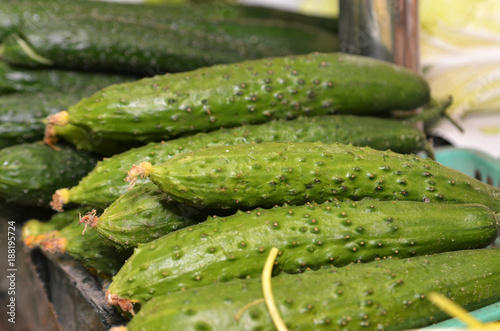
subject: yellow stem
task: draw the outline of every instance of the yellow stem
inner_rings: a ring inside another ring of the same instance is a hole
[[[235,315],[235,320],[238,321],[243,313],[245,311],[250,308],[263,302],[265,301],[263,300],[265,299],[261,298],[247,304],[240,309]]]
[[[479,329],[484,328],[485,324],[479,321],[474,318],[464,309],[460,306],[456,304],[445,296],[435,292],[431,292],[428,297],[430,301],[441,309],[449,315],[458,319],[465,323],[469,328],[475,328]]]
[[[273,247],[270,252],[268,257],[265,263],[262,274],[262,289],[265,302],[272,320],[275,326],[278,331],[288,331],[286,326],[282,319],[276,306],[272,291],[271,284],[271,278],[272,270],[274,263],[279,251],[277,248]]]
[[[29,58],[36,62],[46,65],[52,65],[53,63],[52,61],[36,53],[23,39],[16,35],[15,34],[14,38],[21,48]]]

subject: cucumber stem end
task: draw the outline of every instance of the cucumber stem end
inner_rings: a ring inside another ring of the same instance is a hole
[[[97,223],[99,219],[96,215],[96,209],[94,209],[90,211],[82,217],[80,213],[79,216],[79,224],[82,224],[82,222],[85,226],[83,232],[82,230],[82,235],[84,235],[86,230],[87,230],[87,226],[94,228],[97,226]]]
[[[52,201],[50,203],[51,208],[56,211],[60,212],[64,211],[63,209],[63,205],[68,203],[69,201],[69,190],[66,188],[62,188],[64,189],[59,189],[54,193],[52,197]]]
[[[45,251],[52,253],[65,253],[67,248],[68,240],[65,238],[56,238],[55,236],[58,231],[55,231],[51,237],[41,241],[40,243],[40,247]]]
[[[133,165],[132,169],[128,172],[128,176],[124,180],[129,182],[129,190],[133,189],[136,183],[139,176],[142,178],[148,177],[151,173],[153,167],[151,163],[147,162],[142,162],[138,165]]]
[[[43,142],[54,149],[58,151],[60,150],[56,145],[58,141],[57,136],[56,138],[56,133],[54,125],[50,124],[47,124],[45,128]]]
[[[110,293],[107,289],[106,296],[107,302],[112,305],[119,306],[124,312],[128,312],[129,313],[133,316],[135,315],[133,304],[131,300],[127,299],[120,298],[118,295]]]
[[[68,124],[69,122],[69,115],[67,111],[62,111],[55,114],[49,115],[47,118],[48,123],[53,125],[60,126],[64,126]]]
[[[37,243],[35,241],[35,235],[29,235],[24,239],[24,243],[27,247],[31,248],[35,248],[37,245]]]

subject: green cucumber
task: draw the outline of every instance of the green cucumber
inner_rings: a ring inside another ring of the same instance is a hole
[[[151,183],[134,189],[121,196],[114,202],[90,225],[96,228],[98,233],[112,242],[119,248],[124,249],[128,249],[136,247],[141,243],[149,242],[176,230],[200,223],[206,220],[210,213],[206,210],[202,210],[181,204],[170,198],[160,191],[155,185]]]
[[[294,23],[300,23],[336,32],[338,23],[336,18],[323,17],[306,15],[299,13],[275,9],[269,7],[241,5],[227,2],[188,4],[178,5],[169,5],[163,4],[159,7],[155,5],[135,4],[102,3],[93,1],[84,1],[74,0],[70,2],[60,2],[56,3],[52,0],[3,0],[0,9],[2,16],[0,23],[0,41],[7,35],[27,23],[38,25],[45,19],[87,17],[97,20],[104,20],[119,21],[133,24],[140,23],[169,24],[173,22],[181,24],[186,20],[190,21],[205,20],[216,22],[225,20],[234,21],[249,19],[261,19]],[[26,12],[37,13],[38,17],[30,17],[22,14]]]
[[[37,247],[44,234],[61,229],[68,225],[74,220],[79,218],[79,215],[85,215],[91,208],[85,206],[81,206],[74,209],[52,215],[49,220],[44,221],[39,219],[30,219],[23,224],[21,232],[21,238],[28,247]]]
[[[128,190],[128,183],[124,181],[128,171],[142,161],[148,161],[154,164],[159,164],[182,152],[188,152],[207,147],[276,141],[307,141],[312,142],[321,141],[327,143],[340,142],[363,146],[367,145],[379,149],[389,149],[403,153],[416,153],[422,150],[430,151],[424,133],[415,127],[406,125],[394,120],[371,117],[363,117],[351,115],[340,115],[332,116],[327,115],[307,118],[300,118],[288,121],[280,120],[274,120],[268,123],[257,125],[246,125],[229,129],[221,129],[208,133],[202,133],[159,143],[154,143],[119,154],[99,162],[97,166],[74,187],[62,190],[56,194],[54,205],[58,211],[63,205],[71,202],[104,208]],[[56,127],[56,130],[67,128],[69,126]],[[145,179],[138,179],[138,183],[145,183]]]
[[[136,14],[126,18],[119,15],[100,15],[97,8],[70,15],[46,14],[42,8],[32,12],[39,18],[35,20],[23,16],[19,25],[4,34],[0,50],[0,55],[5,61],[20,66],[43,67],[53,67],[141,74],[140,75],[191,70],[215,64],[237,62],[250,59],[308,53],[314,51],[330,52],[338,50],[338,41],[334,34],[323,29],[304,24],[262,19],[246,19],[213,21],[201,18],[193,18],[192,14],[184,14],[177,17],[170,15],[164,15],[163,22],[148,16]],[[128,6],[128,12],[133,11],[133,7]]]
[[[125,76],[74,71],[50,69],[38,70],[20,68],[12,67],[3,62],[0,62],[0,95],[9,93],[55,91],[77,91],[83,89],[94,92],[105,86],[134,79],[130,77]]]
[[[66,80],[61,76],[61,85],[65,81],[67,85],[64,89],[38,92],[20,92],[0,96],[0,148],[6,147],[22,143],[28,143],[43,140],[46,126],[45,121],[46,117],[66,109],[73,104],[97,91],[101,88],[114,83],[123,82],[132,78],[126,76],[95,74],[89,74],[93,77],[86,80],[88,84],[83,86],[70,79]],[[88,139],[83,141],[78,141],[78,145],[99,153],[106,155],[119,151],[122,143],[104,142],[100,139]],[[69,126],[55,128],[56,132],[63,132],[59,135],[71,142],[75,143],[73,138],[76,131],[85,131],[80,128]],[[105,146],[106,144],[115,146]],[[83,138],[81,134],[79,139]]]
[[[50,116],[50,125],[63,126],[68,123],[86,128],[106,139],[129,141],[155,141],[245,124],[255,124],[267,122],[275,118],[290,119],[300,116],[312,116],[334,114],[378,115],[383,113],[387,115],[393,110],[412,110],[429,101],[429,88],[427,83],[420,75],[390,63],[366,57],[339,53],[315,54],[255,60],[225,65],[219,65],[187,72],[145,78],[135,82],[112,85],[70,107],[66,111]]]
[[[444,253],[407,259],[384,260],[351,265],[347,268],[308,271],[300,275],[280,275],[271,279],[272,291],[277,310],[289,330],[406,330],[424,327],[449,318],[447,314],[428,299],[430,292],[436,292],[442,294],[467,310],[472,311],[500,301],[500,253],[498,249],[478,249]],[[198,288],[156,297],[142,307],[138,314],[134,316],[123,331],[150,330],[276,330],[264,302],[260,279],[245,279],[223,284],[217,283]]]
[[[258,276],[271,247],[277,247],[281,250],[273,273],[299,273],[309,268],[317,269],[325,265],[341,267],[357,261],[365,262],[380,258],[401,258],[439,252],[481,247],[485,247],[493,242],[498,234],[497,221],[493,212],[480,204],[429,204],[409,201],[389,202],[364,200],[359,202],[341,202],[278,207],[241,212],[231,216],[211,218],[200,224],[175,231],[148,243],[139,245],[113,280],[109,288],[110,295],[119,300],[142,303],[156,295],[233,279]]]
[[[0,97],[0,148],[3,148],[23,143],[29,143],[42,140],[44,136],[45,125],[44,120],[50,115],[65,109],[71,104],[81,99],[84,96],[80,94],[75,95],[62,92],[53,91],[51,92],[27,93],[17,93],[6,95]]]
[[[60,145],[57,150],[40,143],[26,143],[0,149],[0,196],[8,201],[15,202],[19,204],[32,206],[49,207],[53,192],[59,188],[74,185],[96,165],[96,158],[87,153],[79,152],[70,147]]]
[[[59,230],[48,233],[41,239],[39,244],[42,250],[51,253],[67,254],[80,262],[86,267],[100,275],[108,278],[116,274],[123,264],[126,259],[130,256],[132,252],[128,250],[119,250],[109,241],[101,236],[92,228],[86,228],[84,234],[77,214],[72,223]]]
[[[447,167],[429,159],[423,159],[417,156],[377,150],[367,147],[358,147],[338,143],[328,144],[301,142],[291,143],[268,143],[212,147],[177,156],[159,165],[143,162],[132,171],[150,178],[163,191],[176,200],[196,207],[234,209],[246,209],[258,207],[269,207],[285,203],[296,205],[312,201],[319,203],[334,199],[348,199],[359,200],[367,197],[382,200],[399,200],[454,203],[481,203],[498,213],[500,209],[500,189],[479,181],[457,170]]]

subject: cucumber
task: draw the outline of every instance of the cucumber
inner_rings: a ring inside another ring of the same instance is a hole
[[[446,296],[457,304],[470,311],[498,302],[500,298],[500,269],[500,253],[498,249],[478,249],[443,253],[406,259],[383,260],[360,264],[354,264],[345,268],[308,271],[300,275],[280,275],[272,279],[272,290],[278,311],[289,330],[405,330],[423,327],[450,318],[428,299],[429,293],[436,292]],[[153,330],[275,330],[269,313],[264,302],[260,279],[245,279],[222,284],[218,283],[198,288],[156,297],[142,307],[138,314],[131,319],[124,331]]]
[[[0,95],[4,94],[25,92],[60,91],[77,91],[83,89],[94,92],[105,86],[129,80],[137,79],[137,77],[131,77],[120,75],[115,75],[52,69],[36,70],[12,67],[3,62],[0,62]]]
[[[51,253],[66,254],[83,263],[81,264],[101,276],[108,278],[116,274],[123,264],[126,259],[131,255],[131,251],[125,250],[117,250],[114,245],[105,238],[101,237],[94,228],[87,228],[83,234],[82,228],[79,224],[79,219],[77,214],[72,223],[61,229],[45,234],[44,238],[40,240],[40,246],[42,250]]]
[[[123,82],[132,78],[125,76],[97,74],[92,74],[92,78],[86,80],[88,84],[81,86],[73,80],[61,77],[61,84],[67,84],[64,89],[36,92],[20,92],[0,96],[0,148],[6,147],[18,144],[40,141],[44,138],[46,125],[44,122],[47,116],[61,111],[85,97],[90,95],[103,87],[114,83]],[[78,142],[78,147],[83,146],[85,150],[91,150],[106,155],[125,149],[120,147],[122,143],[110,141],[104,142],[100,139],[86,139]],[[75,143],[74,137],[77,131],[85,132],[85,130],[71,126],[55,128],[56,132],[63,132],[59,135],[71,142]],[[85,138],[80,134],[79,139]]]
[[[271,247],[277,247],[281,250],[273,273],[300,273],[309,268],[316,269],[326,265],[341,267],[353,262],[367,262],[379,258],[400,258],[433,253],[471,248],[484,247],[494,242],[498,234],[495,214],[483,205],[473,204],[429,204],[408,201],[388,202],[366,200],[358,202],[337,202],[296,206],[287,206],[241,212],[231,216],[211,218],[202,223],[175,231],[148,243],[139,245],[115,277],[109,288],[109,292],[112,297],[131,302],[144,303],[156,295],[210,284],[214,282],[225,282],[235,278],[255,277],[259,275]]]
[[[405,200],[412,201],[460,203],[481,203],[498,213],[500,209],[500,189],[479,181],[461,172],[428,159],[423,159],[417,156],[377,150],[367,147],[358,147],[338,143],[328,144],[301,142],[291,143],[268,143],[213,147],[180,155],[155,166],[148,162],[143,162],[132,171],[149,177],[160,189],[176,200],[197,207],[231,209],[248,209],[258,207],[269,207],[285,203],[297,205],[312,201],[319,203],[334,199],[346,199],[359,200],[367,197],[382,200]]]
[[[65,109],[70,105],[78,101],[82,98],[90,93],[75,92],[71,93],[54,91],[49,92],[27,93],[15,93],[8,95],[0,96],[0,148],[11,146],[23,143],[30,143],[43,140],[46,126],[44,122],[47,116],[58,112]],[[64,128],[66,132],[71,129],[69,126]]]
[[[27,19],[23,14],[24,12],[35,13],[44,17],[72,18],[79,17],[90,17],[94,19],[118,21],[130,23],[144,22],[157,24],[161,23],[166,24],[188,20],[208,20],[213,23],[224,20],[235,21],[247,19],[262,19],[306,24],[331,31],[337,32],[338,19],[334,18],[305,15],[299,13],[259,6],[251,6],[225,2],[188,4],[178,5],[171,5],[163,4],[159,7],[155,5],[135,4],[102,3],[93,1],[84,1],[74,0],[70,2],[60,2],[56,3],[52,0],[3,0],[1,6],[2,20],[0,20],[0,41],[7,35],[22,25],[23,20]],[[39,25],[35,19],[31,20],[28,17],[28,21]]]
[[[57,213],[51,216],[49,220],[45,221],[38,219],[30,219],[23,224],[21,232],[21,238],[27,247],[37,247],[46,233],[62,229],[76,219],[79,219],[79,215],[85,215],[91,208],[85,206],[81,206],[62,213]]]
[[[334,116],[324,115],[287,121],[281,120],[274,120],[268,123],[257,125],[246,125],[229,129],[221,129],[208,133],[202,133],[159,143],[154,143],[119,154],[99,162],[97,166],[75,186],[69,189],[63,189],[56,194],[53,205],[59,210],[66,204],[71,202],[104,208],[128,190],[128,183],[124,181],[127,173],[133,165],[137,165],[142,161],[148,161],[154,164],[159,164],[182,152],[188,152],[207,147],[233,145],[247,143],[258,143],[268,141],[307,141],[311,142],[320,141],[330,143],[338,141],[363,146],[368,145],[374,148],[389,149],[403,153],[416,153],[422,150],[432,152],[429,148],[424,133],[417,128],[393,120],[374,117],[363,117],[351,115],[338,115]],[[138,183],[145,183],[146,179],[138,179]],[[69,126],[56,127],[57,131]]]
[[[122,249],[128,249],[136,247],[141,243],[146,243],[179,229],[194,225],[206,220],[210,213],[206,210],[202,210],[181,204],[170,198],[163,193],[153,184],[150,183],[134,189],[121,196],[107,208],[104,211],[92,224],[100,235],[108,239],[115,244],[116,247]]]
[[[429,101],[429,88],[427,82],[419,75],[396,65],[366,57],[339,53],[313,54],[246,61],[235,64],[219,65],[187,72],[145,78],[135,82],[112,85],[70,107],[66,111],[50,116],[49,125],[62,126],[68,123],[86,128],[106,139],[145,142],[172,138],[204,131],[210,131],[223,127],[232,127],[247,123],[254,124],[267,122],[275,118],[290,119],[300,116],[312,116],[332,114],[353,114],[360,115],[389,114],[393,109],[408,110],[416,108]]]
[[[30,206],[48,207],[53,193],[58,188],[74,185],[96,165],[96,158],[87,153],[79,152],[70,147],[60,145],[57,150],[40,143],[26,143],[0,149],[0,196],[8,201]]]
[[[0,50],[0,56],[9,63],[21,66],[40,67],[52,67],[138,74],[142,75],[190,70],[219,63],[228,63],[274,56],[308,53],[314,51],[332,52],[338,50],[338,42],[335,35],[325,30],[304,24],[262,19],[247,19],[212,21],[187,14],[177,16],[165,15],[162,23],[147,16],[133,15],[129,18],[118,15],[99,15],[99,11],[85,11],[71,15],[46,14],[41,10],[32,9],[38,19],[34,21],[24,15],[16,28],[11,27],[9,32],[5,32]],[[132,5],[128,11],[134,10]]]

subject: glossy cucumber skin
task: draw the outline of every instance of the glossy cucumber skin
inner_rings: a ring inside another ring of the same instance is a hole
[[[121,196],[107,208],[104,211],[97,222],[96,227],[97,232],[102,236],[107,238],[119,248],[124,249],[128,249],[136,247],[141,243],[149,242],[176,230],[200,223],[206,220],[210,213],[205,210],[201,210],[185,205],[181,204],[161,192],[154,184],[150,183],[133,189]]]
[[[86,153],[79,152],[67,146],[59,146],[60,150],[56,150],[40,143],[26,143],[0,149],[0,196],[8,201],[15,202],[19,204],[33,206],[48,207],[53,193],[58,188],[74,185],[96,165],[96,158]]]
[[[443,253],[406,259],[381,260],[368,263],[354,264],[344,268],[308,271],[300,275],[282,274],[272,279],[272,290],[279,313],[289,330],[407,330],[426,326],[450,318],[442,310],[433,304],[427,297],[430,292],[437,292],[446,296],[469,311],[500,301],[499,281],[500,252],[496,249],[478,249]],[[127,331],[150,330],[275,330],[265,303],[256,301],[263,297],[260,279],[234,280],[229,283],[216,283],[198,288],[156,297],[143,306],[127,326]],[[256,303],[247,309],[241,309],[249,303]]]
[[[129,77],[122,75],[116,75],[78,71],[50,69],[29,69],[14,67],[10,66],[4,62],[0,62],[0,95],[12,93],[33,93],[45,91],[77,91],[83,89],[94,92],[105,86],[129,80],[138,79],[138,77]],[[97,85],[97,89],[92,87]]]
[[[346,199],[359,200],[365,198],[372,198],[380,200],[397,200],[458,203],[481,203],[496,212],[500,212],[500,189],[479,181],[461,172],[442,165],[429,159],[423,159],[417,156],[336,143],[330,144],[299,142],[290,143],[266,143],[245,145],[214,147],[180,155],[152,168],[148,177],[163,191],[178,201],[194,206],[209,208],[247,209],[258,207],[269,207],[285,203],[297,205],[312,201],[319,203],[334,199]]]
[[[201,132],[211,131],[219,128],[268,122],[274,118],[291,119],[301,116],[313,116],[334,114],[377,115],[384,113],[388,115],[394,109],[408,110],[417,108],[429,100],[429,88],[427,82],[420,76],[408,70],[389,63],[367,57],[338,53],[316,53],[303,55],[254,60],[202,68],[187,72],[145,78],[135,82],[112,85],[68,108],[68,123],[84,127],[109,139],[129,141],[155,141]]]
[[[153,164],[161,164],[177,154],[188,152],[207,147],[266,142],[275,141],[303,141],[332,143],[338,141],[362,146],[367,145],[376,148],[394,150],[403,153],[415,153],[423,149],[425,145],[425,136],[419,129],[391,120],[372,117],[362,117],[351,115],[343,115],[306,117],[288,121],[276,120],[258,125],[246,125],[229,129],[220,129],[212,132],[193,135],[159,143],[151,143],[142,147],[136,148],[100,161],[95,168],[74,187],[70,188],[69,201],[104,208],[120,196],[128,191],[128,183],[123,180],[132,166],[147,160]],[[138,179],[137,185],[147,182],[147,179]],[[63,129],[66,127],[55,127]]]
[[[116,274],[123,264],[126,259],[133,253],[129,250],[118,250],[111,242],[99,235],[95,229],[91,228],[87,228],[83,234],[84,227],[79,224],[79,220],[78,215],[70,224],[55,232],[53,236],[49,237],[45,240],[41,241],[40,245],[43,250],[54,253],[60,253],[67,254],[79,261],[86,267],[94,270],[99,274],[110,277]]]
[[[71,104],[78,101],[84,96],[79,93],[75,94],[69,94],[62,92],[53,91],[51,92],[25,93],[17,93],[6,95],[0,97],[0,148],[11,146],[23,143],[30,143],[43,140],[44,135],[45,125],[44,121],[48,115],[53,114],[65,109]]]
[[[78,82],[73,79],[66,79],[67,77],[59,76],[60,84],[66,84],[65,88],[33,92],[18,92],[0,96],[0,148],[6,147],[18,144],[39,141],[43,139],[46,125],[43,121],[50,115],[62,111],[102,88],[112,84],[126,81],[132,79],[131,77],[118,75],[92,74],[88,73],[89,77]],[[78,140],[79,146],[86,150],[90,150],[101,154],[108,155],[121,150],[117,147],[124,144],[115,142],[114,146],[106,146],[107,142],[102,142],[102,139]],[[83,129],[68,125],[69,126],[56,128],[60,137],[70,140],[75,135],[75,131],[84,132]],[[83,138],[80,133],[79,139]]]
[[[101,15],[97,11],[85,11],[71,15],[47,15],[34,10],[40,18],[34,22],[28,19],[16,29],[11,29],[10,34],[6,32],[2,42],[1,56],[10,63],[22,66],[45,67],[82,68],[88,70],[108,71],[134,73],[143,75],[190,70],[219,63],[228,63],[265,57],[307,53],[314,51],[330,52],[338,50],[338,42],[336,36],[326,30],[303,24],[272,20],[248,19],[211,21],[185,14],[176,17],[165,14],[163,20],[151,19],[147,16],[137,15],[130,17],[123,17],[119,15]]]
[[[133,23],[142,22],[167,24],[176,21],[182,22],[179,17],[190,20],[208,20],[212,22],[227,20],[234,21],[248,19],[265,19],[306,24],[331,31],[336,33],[338,21],[334,18],[313,16],[266,7],[230,4],[226,3],[198,3],[195,7],[191,4],[181,5],[162,5],[162,6],[142,4],[126,4],[76,0],[69,2],[56,2],[49,0],[4,0],[1,7],[3,15],[0,21],[0,41],[19,26],[24,12],[36,13],[50,17],[68,18],[83,17],[91,17],[95,19],[119,21]]]
[[[155,5],[109,3],[93,1],[81,1],[61,2],[55,3],[49,0],[3,0],[1,6],[2,20],[0,20],[0,41],[21,26],[24,18],[24,23],[29,16],[22,14],[26,12],[42,16],[42,20],[53,18],[66,19],[87,17],[96,20],[120,21],[132,24],[142,23],[153,24],[170,24],[174,22],[181,25],[187,21],[197,21],[201,20],[216,23],[222,21],[230,21],[234,22],[251,19],[262,19],[282,22],[289,24],[299,23],[320,28],[336,33],[338,21],[333,18],[318,17],[258,6],[242,6],[226,3],[193,4],[181,5],[163,5],[159,7]],[[42,24],[39,18],[35,20],[28,18],[28,22],[38,26]]]
[[[263,265],[271,247],[278,247],[281,251],[273,270],[274,274],[284,273],[300,273],[309,268],[316,269],[326,265],[341,267],[357,261],[366,262],[379,258],[401,258],[433,253],[486,246],[492,243],[498,235],[497,221],[493,212],[482,205],[442,205],[417,202],[386,202],[365,200],[358,202],[335,202],[318,205],[288,206],[240,212],[232,216],[211,218],[197,225],[175,231],[149,243],[140,245],[115,277],[109,288],[111,294],[137,302],[142,303],[156,295],[210,284],[214,282],[225,282],[235,278],[256,277],[261,273]]]

